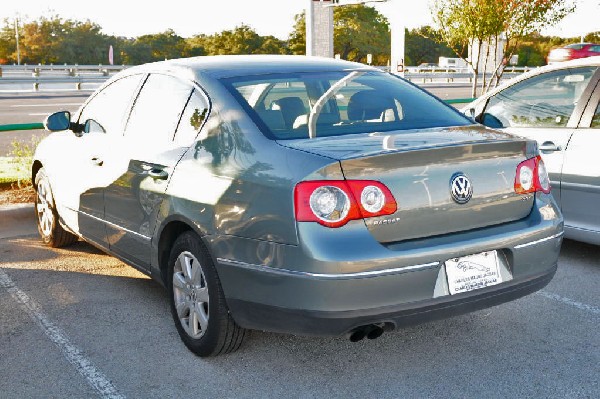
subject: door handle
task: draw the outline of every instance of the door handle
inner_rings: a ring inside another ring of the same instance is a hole
[[[156,180],[166,180],[168,177],[168,172],[164,170],[158,169],[152,169],[147,172],[150,177]]]
[[[558,146],[554,144],[554,143],[550,141],[547,141],[538,147],[541,152],[551,152],[560,151],[562,150],[561,146]]]
[[[92,163],[97,166],[102,166],[104,161],[97,157],[93,157],[91,160]]]

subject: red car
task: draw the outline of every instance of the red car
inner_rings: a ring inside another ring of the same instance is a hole
[[[551,50],[548,55],[547,60],[548,64],[593,56],[600,56],[600,44],[588,43],[576,43],[574,44],[570,44],[563,47]]]

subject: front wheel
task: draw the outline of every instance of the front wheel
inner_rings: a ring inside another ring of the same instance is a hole
[[[60,225],[59,218],[49,180],[43,167],[37,173],[35,179],[35,188],[36,192],[35,201],[35,210],[38,230],[43,242],[50,247],[63,247],[77,241],[78,237],[67,231]]]
[[[185,232],[176,239],[170,254],[167,286],[169,293],[172,315],[179,334],[186,346],[194,353],[202,357],[214,356],[235,351],[241,346],[246,334],[246,330],[238,326],[230,315],[216,270],[206,248],[194,232]]]

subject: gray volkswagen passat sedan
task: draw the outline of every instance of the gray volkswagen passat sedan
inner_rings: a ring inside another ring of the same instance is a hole
[[[222,56],[174,60],[134,67],[119,73],[95,92],[74,116],[62,111],[47,117],[46,127],[54,132],[37,147],[32,173],[37,191],[36,208],[42,240],[50,246],[64,246],[81,237],[165,284],[177,330],[188,348],[202,357],[237,350],[249,329],[312,335],[348,335],[352,341],[376,337],[393,328],[485,308],[526,295],[545,286],[555,273],[563,232],[562,217],[550,192],[549,180],[534,141],[512,137],[477,124],[436,98],[400,78],[358,63],[298,56]]]

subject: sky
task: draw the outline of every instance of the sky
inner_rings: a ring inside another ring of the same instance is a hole
[[[161,32],[170,28],[183,37],[190,37],[196,34],[211,34],[233,29],[242,24],[250,25],[259,35],[272,35],[285,40],[293,29],[294,17],[305,9],[310,0],[175,0],[151,2],[147,1],[145,6],[140,6],[138,1],[112,0],[4,0],[0,12],[0,19],[20,17],[25,20],[54,15],[77,20],[90,20],[100,25],[104,33],[117,36],[136,37],[144,34]],[[600,0],[575,0],[578,8],[558,25],[542,32],[543,34],[570,37],[580,36],[590,32],[600,30]],[[429,8],[429,0],[392,0],[387,3],[372,3],[382,14],[389,18],[393,15],[404,17],[406,27],[410,29],[432,23]]]

